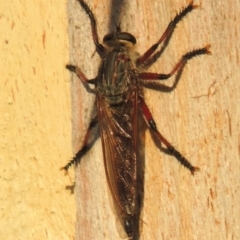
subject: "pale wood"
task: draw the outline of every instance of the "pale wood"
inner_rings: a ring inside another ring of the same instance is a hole
[[[0,0],[0,41],[1,47],[0,70],[0,110],[1,114],[0,121],[0,184],[1,188],[0,195],[0,239],[38,240],[49,239],[72,239],[75,234],[75,199],[65,187],[71,184],[60,169],[72,156],[70,78],[65,66],[69,61],[69,52],[67,26],[67,1],[42,0],[38,1],[25,0],[21,1],[6,1]]]

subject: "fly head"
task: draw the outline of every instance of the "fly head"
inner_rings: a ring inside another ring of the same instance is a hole
[[[131,34],[127,32],[124,32],[118,31],[116,32],[110,33],[104,36],[103,41],[104,44],[109,47],[115,47],[124,46],[131,47],[136,44],[136,38]]]

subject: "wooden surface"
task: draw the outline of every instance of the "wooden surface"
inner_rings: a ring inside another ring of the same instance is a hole
[[[7,239],[104,239],[113,240],[120,239],[111,205],[103,167],[100,141],[97,141],[93,149],[83,159],[81,165],[77,170],[76,196],[64,188],[74,182],[74,170],[70,171],[71,180],[59,170],[80,146],[89,122],[94,99],[78,81],[65,70],[65,64],[69,62],[78,64],[90,79],[96,75],[99,62],[91,37],[90,23],[85,14],[74,0],[65,1],[41,0],[36,3],[26,0],[21,2],[11,1],[1,1],[0,19],[1,59],[0,109],[1,113],[0,124],[0,187],[1,216],[0,235]],[[239,156],[240,150],[239,120],[240,108],[239,43],[240,3],[234,0],[214,1],[193,1],[201,6],[186,17],[178,26],[166,50],[161,58],[150,70],[154,72],[168,73],[181,56],[189,50],[211,44],[212,55],[198,57],[190,61],[184,70],[177,88],[172,93],[162,93],[149,89],[145,91],[145,98],[163,135],[195,165],[199,166],[201,170],[193,177],[171,157],[156,148],[150,134],[146,131],[145,164],[145,196],[141,224],[141,239],[174,239],[179,240],[240,239],[239,173],[240,169]],[[121,12],[121,28],[135,35],[138,41],[138,51],[142,53],[159,38],[169,22],[182,7],[186,6],[187,1],[166,1],[147,0],[143,1],[130,1]],[[100,40],[111,28],[110,15],[118,24],[117,12],[111,14],[110,1],[88,0],[89,4],[97,17]],[[175,78],[173,77],[165,83],[171,86]],[[77,222],[75,231],[76,212],[75,196],[77,200]],[[72,148],[72,128],[73,130],[73,151]]]
[[[0,239],[36,240],[51,239],[73,239],[75,232],[75,197],[64,187],[71,184],[68,177],[64,176],[63,172],[59,170],[72,155],[70,76],[64,67],[69,60],[69,52],[67,26],[67,1],[55,1],[51,0],[31,1],[27,0],[19,1],[1,1],[0,16],[1,61],[0,66],[0,110],[1,114],[0,121],[0,184],[1,188],[0,195]]]

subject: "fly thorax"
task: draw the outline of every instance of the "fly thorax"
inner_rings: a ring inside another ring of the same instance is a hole
[[[131,86],[136,83],[136,78],[134,77],[135,73],[135,69],[134,65],[129,56],[126,49],[123,47],[118,48],[114,48],[111,52],[109,52],[103,60],[100,68],[98,77],[97,82],[97,91],[111,104],[117,104],[123,102],[125,97]]]

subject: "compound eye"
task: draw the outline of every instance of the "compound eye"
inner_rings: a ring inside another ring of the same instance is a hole
[[[125,32],[116,32],[114,33],[110,33],[104,36],[103,40],[104,44],[108,45],[109,46],[116,46],[120,44],[125,44],[129,45],[129,43],[133,45],[136,44],[136,39],[132,34]]]
[[[121,40],[129,42],[133,44],[136,44],[136,39],[132,34],[125,32],[119,32],[118,34],[117,32],[117,37],[121,42]]]
[[[114,33],[110,33],[106,35],[105,35],[103,39],[104,44],[105,43],[110,42],[115,40],[115,34]]]

